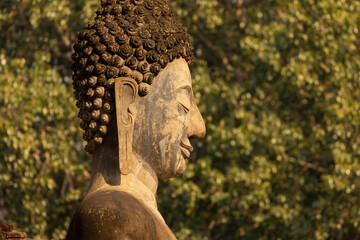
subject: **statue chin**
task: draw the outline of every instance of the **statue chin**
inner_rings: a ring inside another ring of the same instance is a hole
[[[186,168],[186,161],[183,156],[179,153],[175,165],[176,166],[172,169],[167,169],[169,170],[165,172],[164,176],[159,177],[160,180],[170,179],[171,178],[180,176],[185,172]]]
[[[180,161],[179,159],[177,166],[176,164],[176,171],[174,177],[176,177],[180,176],[185,172],[186,168],[186,162],[184,158],[182,157],[180,157]]]

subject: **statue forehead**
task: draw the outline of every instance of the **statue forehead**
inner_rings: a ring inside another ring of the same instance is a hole
[[[169,91],[173,91],[184,86],[188,86],[191,87],[192,85],[191,75],[187,62],[183,59],[178,59],[168,65],[156,78],[153,84],[154,85],[152,90],[154,90],[160,88],[168,88]]]

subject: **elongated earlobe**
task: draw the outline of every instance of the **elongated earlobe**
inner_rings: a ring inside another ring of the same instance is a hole
[[[118,137],[119,161],[120,173],[126,175],[130,173],[133,165],[131,160],[132,150],[132,146],[134,123],[134,117],[129,109],[130,104],[134,102],[136,97],[138,94],[138,88],[137,84],[133,79],[126,77],[122,77],[120,78],[116,78],[114,83],[116,110]]]

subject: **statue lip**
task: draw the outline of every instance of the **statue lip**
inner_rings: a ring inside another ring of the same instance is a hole
[[[184,157],[184,158],[188,159],[189,158],[191,153],[194,149],[191,145],[189,140],[187,138],[184,143],[184,141],[181,141],[180,145],[180,149],[182,154]]]

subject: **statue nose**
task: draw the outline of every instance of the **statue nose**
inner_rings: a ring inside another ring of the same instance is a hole
[[[205,124],[200,112],[197,106],[195,104],[195,108],[193,108],[190,112],[189,126],[188,133],[188,137],[191,138],[197,139],[201,139],[205,137],[206,131]]]

